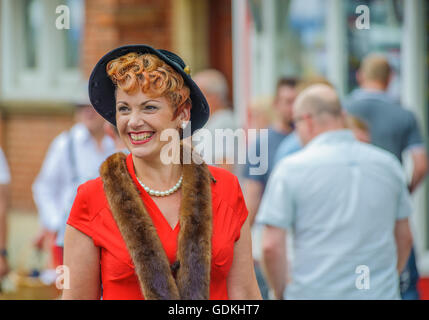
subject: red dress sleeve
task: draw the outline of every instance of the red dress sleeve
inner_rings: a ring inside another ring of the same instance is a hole
[[[248,212],[244,199],[240,185],[237,178],[235,177],[237,188],[237,192],[236,200],[234,208],[235,215],[237,219],[236,229],[235,236],[235,241],[238,241],[240,237],[241,229],[248,216]]]
[[[87,198],[87,192],[85,191],[84,184],[78,187],[76,196],[71,210],[69,216],[67,223],[71,226],[75,228],[92,238],[93,238],[93,232],[91,227],[91,223],[90,214],[88,209]]]

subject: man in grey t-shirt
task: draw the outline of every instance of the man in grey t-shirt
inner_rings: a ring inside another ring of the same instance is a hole
[[[364,59],[357,74],[357,78],[360,88],[352,92],[345,104],[347,112],[365,121],[369,126],[371,139],[371,143],[393,153],[402,163],[402,153],[406,150],[410,152],[413,163],[413,175],[408,189],[413,192],[426,175],[428,166],[426,150],[414,114],[410,111],[405,109],[396,101],[386,93],[392,73],[391,68],[386,58],[380,55],[372,54]],[[413,250],[406,269],[401,276],[402,280],[407,279],[401,283],[401,294],[404,299],[418,299],[417,285],[418,275]]]

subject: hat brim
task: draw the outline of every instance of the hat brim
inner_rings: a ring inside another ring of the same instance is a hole
[[[107,64],[112,60],[132,52],[144,54],[147,53],[155,55],[165,62],[181,75],[190,90],[190,97],[192,104],[190,120],[191,130],[191,134],[196,130],[202,128],[207,121],[210,114],[209,106],[203,94],[200,89],[187,73],[183,69],[179,64],[169,58],[160,51],[149,46],[145,45],[127,45],[115,49],[106,54],[98,61],[91,74],[88,87],[90,100],[92,105],[101,116],[111,123],[116,126],[116,110],[115,87],[113,83],[107,74],[106,69]],[[184,130],[185,134],[190,130]]]

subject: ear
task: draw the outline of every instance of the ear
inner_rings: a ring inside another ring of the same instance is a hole
[[[313,130],[314,125],[313,118],[310,116],[306,116],[303,120],[305,123],[307,127],[309,132],[312,132]]]
[[[178,115],[178,117],[177,117],[181,122],[185,121],[189,121],[190,119],[190,114],[191,106],[189,102],[185,102],[184,104],[185,104],[184,106]]]

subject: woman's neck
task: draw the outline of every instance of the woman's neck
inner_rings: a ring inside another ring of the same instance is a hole
[[[153,189],[157,190],[161,190],[168,189],[175,185],[179,179],[182,173],[182,168],[180,164],[163,164],[158,156],[158,161],[147,160],[133,156],[133,162],[136,174],[137,177],[147,186]]]

